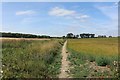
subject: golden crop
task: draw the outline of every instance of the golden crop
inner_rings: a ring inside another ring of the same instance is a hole
[[[83,53],[91,54],[96,55],[106,55],[106,56],[110,55],[111,56],[112,55],[113,56],[118,54],[118,38],[95,38],[93,39],[76,39],[68,40],[68,48],[72,49],[78,52]]]

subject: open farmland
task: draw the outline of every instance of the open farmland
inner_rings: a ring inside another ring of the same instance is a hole
[[[69,38],[67,47],[70,53],[69,58],[68,56],[68,61],[69,59],[71,63],[70,66],[71,66],[70,71],[70,75],[74,77],[80,78],[81,77],[107,77],[105,78],[116,77],[118,74],[118,64],[117,66],[118,60],[118,38],[92,38],[88,39],[70,39]]]
[[[61,58],[61,49],[64,42],[63,40],[19,40],[7,39],[3,39],[2,42],[2,57],[3,55],[2,62],[2,67],[3,73],[2,77],[5,78],[43,78],[58,77],[59,72],[60,74]]]
[[[1,38],[0,39],[1,40],[50,40],[52,39],[42,38],[43,39],[37,38],[9,38],[5,37],[7,38],[3,37]]]

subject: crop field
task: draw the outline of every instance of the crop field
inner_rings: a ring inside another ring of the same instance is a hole
[[[89,39],[70,39],[68,40],[68,44],[67,46],[68,50],[70,53],[69,58],[68,56],[68,61],[69,59],[71,63],[70,64],[71,68],[70,69],[70,74],[71,76],[79,78],[80,77],[99,77],[110,78],[118,76],[118,38],[91,38]]]
[[[2,77],[5,78],[46,78],[57,77],[60,72],[61,58],[61,49],[64,42],[63,40],[17,40],[9,39],[6,39],[2,40],[2,57],[3,55],[2,62]]]
[[[50,39],[46,40],[46,39],[41,40],[37,39],[2,39],[2,71],[1,71],[3,80],[5,78],[58,78],[62,70],[65,70],[66,74],[64,75],[68,75],[73,78],[110,78],[117,77],[118,75],[118,38],[89,38],[87,39],[67,39],[66,44],[65,46],[64,44],[64,48],[62,48],[65,41],[66,40],[60,39]],[[67,64],[69,65],[66,70],[65,69]],[[61,68],[62,65],[65,68]],[[66,53],[67,54],[69,55],[67,57]],[[66,52],[66,48],[67,46],[67,50]],[[64,52],[64,53],[62,52],[63,50]],[[66,58],[62,58],[65,57],[66,56]],[[62,64],[61,62],[62,60]],[[68,64],[67,62],[68,60]]]

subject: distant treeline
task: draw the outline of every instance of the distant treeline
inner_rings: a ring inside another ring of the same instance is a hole
[[[95,37],[95,34],[87,33],[78,34],[76,35],[72,33],[68,33],[65,37],[64,35],[63,38],[69,38],[73,39],[82,38],[104,38],[108,37],[105,35],[97,35],[99,36]],[[107,36],[110,38],[113,36]]]
[[[61,38],[65,39],[70,38],[68,39],[72,38],[71,39],[86,38],[105,38],[108,36],[104,35],[97,35],[99,36],[95,37],[95,34],[86,33],[78,34],[76,35],[72,33],[68,33],[66,36],[58,37],[52,37],[45,35],[36,35],[30,34],[16,33],[12,33],[8,32],[10,33],[0,32],[0,37],[4,37],[17,38],[52,38],[63,39]],[[111,37],[113,36],[109,36],[107,37]]]
[[[28,34],[16,33],[10,33],[0,32],[0,36],[2,37],[6,37],[17,38],[50,38],[50,36],[42,35],[41,36],[39,35]]]
[[[74,38],[72,39],[79,38],[95,38],[95,34],[92,34],[86,33],[81,34],[77,35],[79,34],[75,35],[73,33],[69,33],[65,36],[67,37],[63,36],[65,38]]]

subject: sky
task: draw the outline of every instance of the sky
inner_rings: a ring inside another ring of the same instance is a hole
[[[119,2],[119,0],[0,0],[3,2]]]
[[[118,36],[118,3],[116,2],[71,2],[73,3],[69,2],[3,2],[2,5],[2,24],[0,22],[0,24],[2,27],[2,32],[10,32],[25,33],[41,35],[59,36],[63,36],[67,34],[68,33],[80,34],[83,33],[93,33],[97,35]]]

